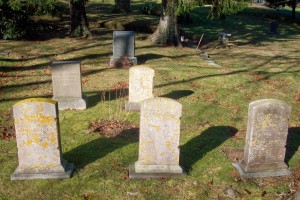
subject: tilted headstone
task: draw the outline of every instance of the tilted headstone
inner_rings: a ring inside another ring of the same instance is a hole
[[[58,115],[57,102],[51,99],[37,98],[22,100],[13,106],[13,113],[15,126],[19,165],[11,177],[11,180],[39,179],[62,178],[70,178],[74,168],[73,164],[68,163],[62,158]]]
[[[179,153],[180,131],[180,118],[182,114],[182,105],[174,100],[160,97],[158,98],[154,98],[143,101],[141,105],[140,127],[139,140],[139,153],[137,162],[129,167],[129,178],[156,178],[183,175],[183,170],[179,165]]]
[[[80,61],[56,61],[51,64],[52,72],[53,99],[58,101],[58,106],[59,110],[65,110],[69,109],[74,110],[82,110],[86,109],[86,103],[82,96],[82,88],[80,67]]]
[[[117,63],[123,64],[123,59],[126,58],[134,65],[138,64],[137,63],[137,59],[135,56],[135,35],[133,31],[114,31],[113,34],[113,55],[110,60],[110,66],[114,66],[116,62]]]
[[[125,110],[132,111],[136,111],[140,110],[140,106],[141,102],[147,99],[152,98],[153,98],[153,92],[152,94],[153,88],[153,79],[155,72],[154,70],[148,67],[138,66],[134,67],[129,68],[129,101],[125,103]]]
[[[248,122],[246,140],[246,144],[244,150],[244,156],[240,163],[236,163],[232,164],[239,170],[241,176],[249,178],[272,176],[290,175],[288,167],[284,161],[285,157],[289,121],[291,110],[291,106],[282,101],[273,99],[263,99],[250,103],[248,113]]]

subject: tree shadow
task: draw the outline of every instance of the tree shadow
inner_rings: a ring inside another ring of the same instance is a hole
[[[167,94],[165,94],[159,97],[164,97],[173,99],[177,100],[186,96],[188,96],[194,93],[194,91],[190,90],[176,90],[178,91],[173,91]]]
[[[101,137],[81,145],[63,154],[63,157],[70,162],[74,163],[77,169],[81,170],[82,169],[89,164],[94,162],[104,157],[108,154],[131,143],[134,143],[138,141],[138,128],[129,128],[131,129],[126,129],[124,130],[115,137],[111,138],[105,137]]]
[[[145,64],[148,60],[152,60],[159,59],[165,56],[159,54],[155,54],[149,53],[150,54],[146,54],[140,55],[138,57],[138,64]]]
[[[180,162],[186,171],[187,173],[192,170],[192,166],[209,152],[219,146],[231,137],[232,137],[239,131],[235,128],[230,126],[213,126],[215,127],[210,127],[197,136],[193,138],[182,146],[180,148]]]
[[[298,149],[300,145],[300,127],[292,127],[288,129],[287,143],[286,146],[285,162],[288,163],[292,158],[298,150]]]

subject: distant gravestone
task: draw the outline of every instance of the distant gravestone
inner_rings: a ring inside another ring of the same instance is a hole
[[[24,100],[17,103],[13,106],[13,113],[15,125],[16,136],[18,151],[18,157],[19,165],[11,177],[11,180],[39,179],[62,178],[70,178],[73,171],[74,166],[66,161],[62,159],[60,136],[58,123],[59,123],[58,117],[57,102],[49,99],[38,98]]]
[[[134,65],[138,64],[137,63],[137,59],[135,56],[135,35],[133,31],[114,31],[113,34],[113,55],[110,60],[110,66],[113,66],[117,64],[115,63],[118,63],[122,65],[123,59],[126,58]]]
[[[115,6],[113,12],[118,13],[122,11],[125,11],[123,12],[129,13],[130,11],[130,0],[115,0]]]
[[[69,109],[73,110],[82,110],[86,109],[86,103],[82,96],[81,71],[80,61],[56,61],[51,64],[52,72],[53,99],[58,101],[58,106],[59,110],[65,110]]]
[[[139,149],[138,161],[129,168],[129,178],[156,178],[183,175],[183,170],[179,165],[179,152],[180,130],[180,119],[182,112],[182,105],[174,100],[160,97],[161,98],[154,98],[143,101],[141,107]]]
[[[153,79],[155,72],[154,70],[148,67],[138,66],[134,67],[129,68],[129,100],[125,105],[125,110],[132,111],[136,111],[140,110],[140,106],[141,102],[147,99],[152,98],[153,98],[153,92],[152,94],[153,88]]]
[[[291,111],[291,107],[283,101],[272,99],[263,99],[250,103],[248,114],[248,123],[246,139],[246,144],[244,150],[244,155],[243,160],[239,163],[232,164],[239,170],[241,176],[249,178],[273,176],[290,175],[291,173],[284,161],[286,149],[289,119]]]
[[[276,34],[275,35],[279,34],[279,23],[276,21],[272,21],[270,24],[270,28],[269,32],[272,34]]]

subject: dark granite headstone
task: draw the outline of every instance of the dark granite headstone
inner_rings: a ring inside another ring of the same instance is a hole
[[[248,122],[246,140],[246,144],[244,150],[244,156],[241,162],[232,164],[239,170],[241,176],[249,178],[272,176],[290,175],[288,167],[284,161],[285,157],[288,128],[291,107],[283,101],[272,99],[263,99],[250,103],[248,114]]]
[[[86,103],[82,96],[81,74],[80,69],[80,61],[56,61],[51,64],[52,72],[53,99],[58,101],[58,106],[59,110],[73,109],[77,110],[81,110],[86,109]]]
[[[135,35],[133,31],[114,31],[113,34],[113,55],[110,60],[110,65],[112,66],[117,62],[122,62],[122,59],[125,57],[129,59],[132,63],[134,65],[138,64],[137,63],[137,59],[135,56]]]

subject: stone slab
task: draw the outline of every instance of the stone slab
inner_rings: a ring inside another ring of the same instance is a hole
[[[126,101],[125,104],[125,110],[128,111],[139,111],[140,109],[140,105],[139,101],[138,103]]]
[[[58,102],[58,109],[61,110],[85,110],[87,108],[87,104],[85,98],[86,97],[80,98],[73,98],[57,97],[53,97],[52,99]]]
[[[239,163],[232,163],[232,164],[238,171],[241,177],[246,178],[255,178],[266,177],[283,176],[289,176],[291,175],[291,171],[288,169],[277,170],[273,171],[257,172],[244,172],[242,168],[240,167]]]
[[[75,168],[73,163],[68,163],[66,167],[65,172],[61,172],[43,173],[22,173],[18,172],[18,167],[15,171],[11,176],[11,180],[24,180],[41,179],[61,179],[70,178],[72,175],[74,171],[74,167]]]
[[[123,56],[130,57],[134,57],[135,55],[135,33],[132,31],[114,31],[113,34],[113,56],[116,57],[125,57]]]
[[[135,164],[129,166],[129,178],[132,179],[145,179],[154,178],[158,179],[159,178],[172,177],[185,176],[186,174],[183,169],[181,173],[147,173],[137,173],[135,169]]]

